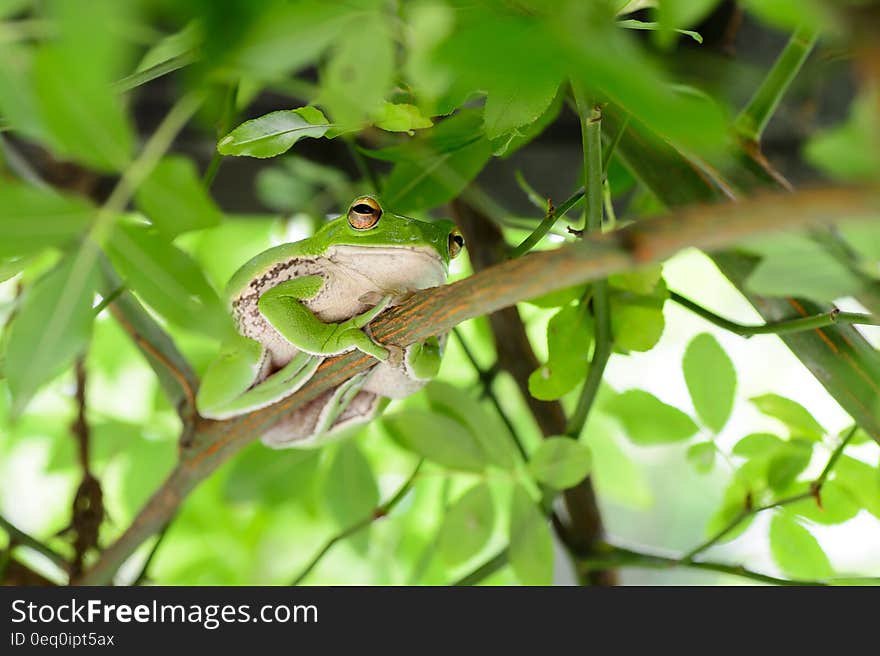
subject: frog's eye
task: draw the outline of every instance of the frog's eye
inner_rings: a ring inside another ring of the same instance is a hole
[[[348,218],[350,226],[357,230],[367,230],[373,228],[378,222],[382,214],[382,208],[376,200],[370,197],[366,196],[357,199],[351,206],[348,213]]]
[[[448,241],[449,259],[455,258],[462,250],[465,244],[464,238],[458,230],[454,230],[449,234]]]

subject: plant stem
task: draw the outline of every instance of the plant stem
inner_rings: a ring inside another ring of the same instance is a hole
[[[792,36],[770,71],[749,102],[736,119],[735,126],[742,139],[752,142],[758,142],[766,126],[776,110],[781,100],[815,44],[818,34],[811,29],[800,27]]]
[[[406,496],[411,488],[424,461],[420,460],[408,478],[388,501],[374,509],[372,513],[330,538],[316,554],[290,585],[295,586],[299,585],[319,563],[335,544],[355,534],[375,521],[388,515]]]
[[[10,542],[10,551],[13,544],[27,547],[39,553],[44,556],[63,571],[68,572],[70,568],[70,564],[67,559],[53,549],[34,538],[17,527],[4,517],[0,516],[0,527],[8,534]]]
[[[117,81],[114,85],[115,90],[120,93],[124,93],[149,82],[186,66],[194,62],[198,59],[197,51],[193,49],[182,54],[164,61],[144,70],[133,73]]]
[[[577,191],[553,211],[547,213],[545,217],[532,233],[516,247],[511,250],[509,257],[512,259],[518,258],[531,250],[551,230],[559,218],[563,216],[584,198],[584,189],[582,188]]]
[[[167,534],[170,527],[173,522],[174,518],[172,517],[159,532],[155,541],[142,565],[138,574],[133,580],[131,586],[140,586],[147,578],[149,570]]]
[[[473,571],[450,585],[453,586],[473,586],[495,573],[507,565],[509,556],[509,549],[506,547],[499,552]]]
[[[239,86],[238,82],[230,84],[224,99],[224,104],[217,133],[219,139],[226,135],[229,131],[237,113],[237,99]],[[203,177],[203,185],[206,189],[210,189],[223,160],[223,156],[217,149],[215,144],[214,152]]]
[[[762,325],[751,326],[742,324],[729,320],[714,313],[675,291],[669,290],[669,299],[675,302],[710,322],[720,327],[745,338],[763,334],[787,334],[805,331],[841,323],[865,325],[880,325],[880,317],[867,314],[843,312],[835,308],[825,313],[816,315],[766,323]]]
[[[722,563],[705,561],[695,562],[684,562],[678,559],[616,547],[611,547],[609,552],[600,556],[580,559],[578,564],[587,571],[599,568],[612,567],[631,567],[657,569],[668,569],[682,567],[712,571],[738,576],[764,583],[782,586],[826,586],[828,582],[805,580],[792,580],[775,577],[751,570],[741,566]]]

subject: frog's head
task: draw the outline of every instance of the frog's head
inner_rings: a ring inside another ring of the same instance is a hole
[[[422,251],[429,251],[436,255],[445,266],[460,253],[464,246],[464,239],[454,223],[447,220],[428,222],[396,214],[384,207],[378,199],[372,196],[360,196],[351,203],[346,214],[331,222],[319,232],[331,244],[364,247],[404,248]]]

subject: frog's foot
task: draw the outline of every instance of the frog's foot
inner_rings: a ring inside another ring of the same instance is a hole
[[[388,365],[395,368],[399,368],[404,365],[407,350],[399,346],[391,344],[384,344],[390,355],[386,361]]]

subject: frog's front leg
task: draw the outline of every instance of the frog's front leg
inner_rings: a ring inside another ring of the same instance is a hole
[[[267,355],[263,346],[254,340],[241,336],[236,336],[225,343],[216,358],[205,373],[196,398],[197,409],[202,416],[214,419],[224,419],[268,406],[295,392],[314,374],[322,359],[305,353],[300,353],[281,369],[255,385],[261,375]]]
[[[389,357],[388,349],[373,341],[362,329],[389,305],[392,296],[384,296],[376,306],[361,314],[339,323],[324,323],[301,302],[314,297],[320,290],[323,284],[323,278],[317,274],[293,279],[279,284],[263,293],[257,302],[260,312],[284,338],[301,351],[318,355],[333,355],[354,349],[360,350],[382,361]]]

